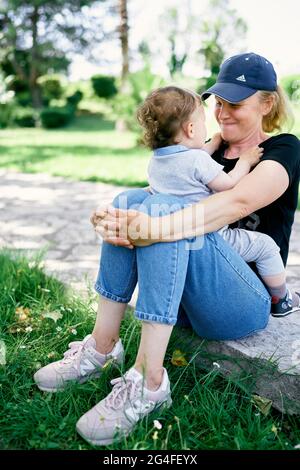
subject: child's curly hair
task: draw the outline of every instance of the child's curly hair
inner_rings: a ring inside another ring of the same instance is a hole
[[[168,87],[159,88],[151,92],[137,111],[137,117],[139,124],[143,127],[144,131],[143,140],[146,146],[155,149],[176,144],[176,137],[185,122],[187,122],[190,116],[195,110],[197,106],[202,104],[200,96],[190,91],[174,86],[166,86]]]

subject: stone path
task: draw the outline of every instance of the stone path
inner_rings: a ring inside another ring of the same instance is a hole
[[[84,288],[86,283],[85,279],[94,280],[97,272],[99,256],[99,248],[101,244],[101,238],[96,235],[89,221],[91,211],[104,201],[110,202],[122,189],[111,185],[69,181],[59,177],[53,177],[42,174],[28,174],[0,171],[0,246],[5,246],[32,253],[42,248],[47,250],[45,256],[45,264],[47,272],[72,285],[77,288]]]
[[[104,201],[108,202],[123,189],[109,185],[69,181],[62,178],[39,174],[24,174],[0,170],[0,247],[10,247],[31,253],[44,247],[48,250],[45,255],[47,271],[78,289],[86,289],[86,280],[94,281],[97,272],[101,239],[96,236],[89,221],[92,210]],[[217,342],[213,341],[206,343],[210,353],[224,354],[247,362],[242,367],[250,372],[259,363],[261,368],[272,359],[278,364],[278,374],[262,376],[256,387],[257,392],[272,399],[275,407],[284,409],[282,396],[288,396],[291,404],[284,408],[290,411],[300,410],[300,315],[293,314],[283,319],[271,318],[266,330],[254,336],[238,341]],[[287,272],[289,284],[296,288],[300,289],[300,212],[297,213],[291,240]],[[234,372],[233,361],[219,360],[224,376]],[[191,333],[186,334],[187,345],[191,345]],[[200,343],[199,338],[196,338],[195,349]],[[282,371],[289,371],[289,374],[282,375]]]

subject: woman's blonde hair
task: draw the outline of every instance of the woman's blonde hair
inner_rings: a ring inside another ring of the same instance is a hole
[[[176,138],[181,129],[183,124],[187,122],[197,106],[202,104],[200,96],[190,91],[174,86],[166,86],[168,87],[159,88],[151,92],[139,108],[137,112],[137,117],[139,124],[143,127],[144,133],[143,138],[144,144],[152,149],[163,147],[176,144]]]
[[[263,131],[269,133],[276,131],[281,131],[285,126],[289,129],[292,127],[294,120],[293,114],[287,97],[281,87],[278,85],[276,91],[258,91],[259,99],[263,102],[271,100],[273,101],[272,107],[270,111],[267,115],[263,117],[262,123]]]

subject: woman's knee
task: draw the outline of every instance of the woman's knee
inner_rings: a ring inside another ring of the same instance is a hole
[[[182,198],[176,197],[178,196],[173,196],[168,194],[158,193],[159,194],[150,195],[142,204],[139,210],[153,217],[163,216],[180,210],[185,206]]]
[[[149,193],[146,191],[142,189],[130,189],[132,190],[127,190],[122,192],[116,196],[113,200],[113,207],[121,209],[126,210],[131,208],[132,209],[136,208],[136,206],[142,204],[145,199],[149,197]]]

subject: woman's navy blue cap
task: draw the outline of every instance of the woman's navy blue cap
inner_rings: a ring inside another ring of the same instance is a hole
[[[233,56],[226,60],[221,66],[216,83],[202,94],[201,97],[205,101],[212,93],[228,102],[237,103],[249,97],[259,90],[270,91],[275,91],[277,88],[277,76],[272,64],[268,60],[261,56],[252,52],[250,53],[245,53]]]

